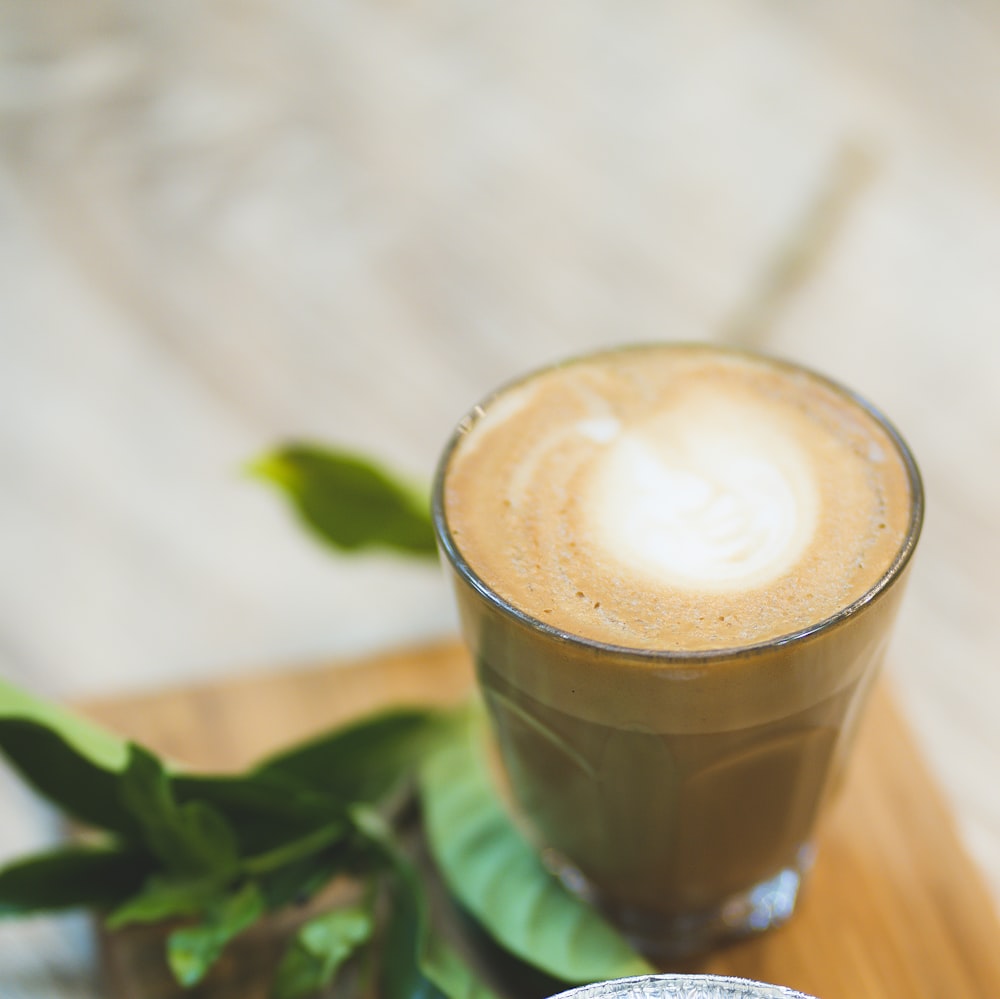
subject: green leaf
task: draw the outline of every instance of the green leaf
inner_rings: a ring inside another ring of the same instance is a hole
[[[369,940],[374,928],[374,918],[369,904],[364,903],[324,913],[311,919],[301,927],[279,966],[272,990],[273,999],[295,999],[315,993],[330,983],[341,966],[357,949]]]
[[[95,765],[106,770],[119,771],[124,768],[127,756],[126,742],[87,720],[58,705],[36,697],[0,678],[0,720],[10,720],[31,721],[58,735],[63,741]]]
[[[384,943],[383,986],[386,999],[448,999],[447,995],[425,972],[422,962],[425,939],[424,913],[419,882],[408,877],[402,878],[397,868],[397,876],[391,892],[391,913]]]
[[[536,852],[518,833],[498,800],[489,772],[483,722],[470,714],[464,729],[456,729],[456,737],[429,757],[421,771],[421,795],[427,836],[431,851],[453,895],[506,950],[545,972],[572,984],[650,973],[650,967],[597,912],[568,892],[544,867]]]
[[[200,982],[229,942],[259,919],[265,911],[264,901],[256,884],[248,883],[239,891],[227,897],[211,910],[203,923],[177,930],[170,934],[167,944],[167,960],[177,982],[186,988]]]
[[[0,717],[0,748],[11,763],[34,789],[71,816],[85,823],[117,833],[127,838],[135,838],[139,828],[134,818],[122,805],[119,795],[119,774],[100,765],[65,738],[62,731],[52,728],[45,722],[19,717]]]
[[[217,905],[237,878],[252,877],[269,910],[315,892],[346,866],[347,858],[343,851],[334,851],[329,848],[342,839],[349,826],[341,819],[298,840],[281,846],[271,852],[244,859],[237,870],[228,862],[199,875],[181,874],[159,874],[149,878],[141,890],[112,913],[106,923],[111,930],[132,923],[149,923],[172,917],[194,915],[208,910]]]
[[[143,885],[141,889],[126,900],[106,918],[106,926],[113,930],[135,923],[153,923],[170,918],[196,915],[209,908],[223,897],[231,875],[209,874],[197,877],[157,874],[149,878]]]
[[[265,898],[267,909],[273,911],[291,903],[302,904],[308,901],[338,874],[351,873],[351,856],[341,843],[320,853],[287,863],[273,871],[262,873],[255,877]]]
[[[269,873],[323,852],[343,839],[350,828],[344,819],[336,819],[300,838],[284,844],[268,852],[244,860],[242,867],[253,875]]]
[[[416,869],[396,845],[389,828],[377,813],[362,807],[351,811],[359,830],[383,857],[390,873],[390,893],[391,913],[385,937],[383,960],[383,988],[386,999],[494,999],[492,993],[477,981],[473,973],[445,943],[433,936],[428,925],[427,906],[422,883]]]
[[[421,964],[426,977],[451,999],[496,999],[495,994],[483,984],[465,962],[436,934],[429,932],[425,944]]]
[[[269,758],[259,765],[257,773],[263,775],[281,775],[335,798],[345,805],[362,802],[374,803],[396,787],[408,774],[414,771],[420,759],[439,739],[448,722],[448,716],[441,712],[424,709],[400,709],[377,714]]]
[[[225,818],[235,834],[241,855],[257,854],[274,849],[298,839],[343,815],[343,806],[331,797],[301,786],[299,782],[278,773],[251,773],[236,775],[199,775],[175,774],[171,776],[171,785],[178,804],[200,801],[211,806]]]
[[[59,910],[82,906],[103,907],[116,904],[137,889],[152,867],[151,857],[139,851],[125,848],[70,847],[22,859],[0,869],[0,916],[22,916],[30,913]]]
[[[144,841],[150,850],[170,871],[193,876],[223,872],[235,869],[237,861],[237,849],[235,836],[223,816],[211,806],[201,801],[192,801],[179,806],[175,800],[170,779],[157,757],[140,747],[130,743],[128,763],[121,779],[121,798],[123,804],[139,823]]]
[[[426,903],[419,878],[411,863],[406,859],[395,844],[390,829],[379,815],[368,808],[357,807],[351,813],[358,830],[381,857],[390,874],[390,918],[384,937],[382,959],[382,992],[385,999],[449,999],[425,974],[421,966],[426,930]]]
[[[303,522],[324,541],[339,549],[353,551],[368,548],[386,548],[413,555],[435,556],[436,548],[428,500],[425,495],[361,455],[328,449],[305,443],[293,443],[260,458],[249,467],[253,474],[280,487],[290,498]]]

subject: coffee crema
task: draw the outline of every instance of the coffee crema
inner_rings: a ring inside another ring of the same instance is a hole
[[[475,575],[505,601],[534,619],[575,636],[625,648],[689,651],[737,648],[795,633],[826,620],[870,591],[889,570],[905,542],[912,505],[908,472],[896,443],[876,418],[847,392],[816,375],[753,355],[696,346],[656,345],[594,355],[543,371],[502,391],[468,419],[447,466],[444,489],[445,518],[456,547]]]

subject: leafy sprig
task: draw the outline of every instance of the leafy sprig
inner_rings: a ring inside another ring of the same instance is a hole
[[[302,523],[323,542],[339,550],[351,552],[366,549],[385,549],[412,556],[435,557],[436,547],[427,498],[423,491],[363,456],[350,452],[302,442],[289,444],[250,463],[250,472],[282,490],[291,501]]]
[[[407,706],[370,716],[265,758],[241,774],[192,774],[0,679],[0,750],[28,783],[74,820],[100,832],[100,839],[23,859],[0,869],[0,918],[84,906],[102,911],[108,927],[179,920],[167,937],[166,959],[177,981],[186,987],[201,981],[231,941],[277,909],[311,900],[334,878],[347,875],[362,883],[362,899],[312,916],[299,927],[276,971],[271,992],[276,999],[298,999],[326,988],[355,954],[371,952],[384,999],[490,999],[491,993],[430,923],[422,873],[401,844],[398,804],[419,787],[419,803],[429,850],[456,902],[505,950],[549,975],[573,983],[640,973],[650,969],[600,917],[552,878],[508,818],[492,785],[486,760],[484,713],[474,706],[448,712]],[[358,457],[295,444],[255,463],[255,471],[283,488],[311,528],[334,546],[350,549],[381,546],[420,556],[434,552],[429,512],[416,491]]]

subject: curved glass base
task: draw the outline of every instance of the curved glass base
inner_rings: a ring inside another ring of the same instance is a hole
[[[722,942],[760,933],[779,926],[789,919],[794,910],[803,878],[812,865],[814,850],[809,844],[801,848],[794,863],[747,890],[732,895],[717,907],[710,910],[675,915],[618,905],[612,906],[602,901],[600,893],[571,865],[556,862],[549,864],[569,890],[599,907],[639,951],[654,959],[671,959],[701,953]]]

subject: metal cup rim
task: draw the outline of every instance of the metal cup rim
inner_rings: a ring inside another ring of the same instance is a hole
[[[697,974],[654,974],[600,982],[576,987],[554,995],[550,999],[657,999],[766,999],[818,999],[788,987],[737,977]],[[716,987],[714,992],[691,993],[689,989],[698,987]]]

